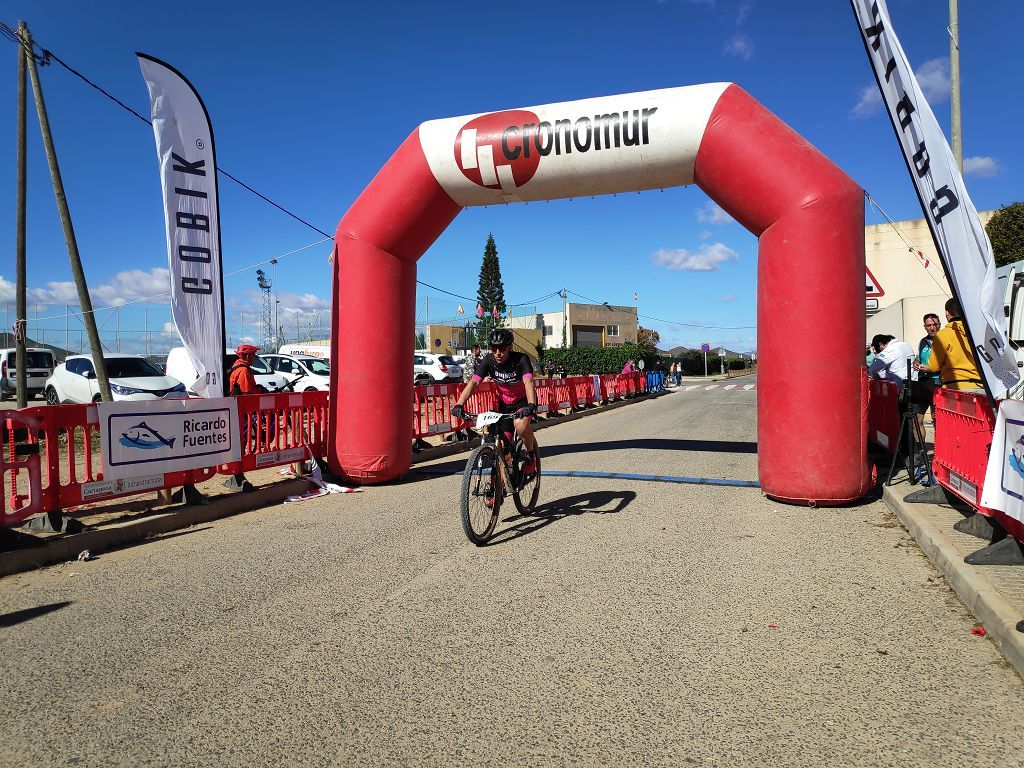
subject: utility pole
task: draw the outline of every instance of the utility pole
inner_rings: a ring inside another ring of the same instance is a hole
[[[70,264],[80,301],[93,358],[101,399],[108,401],[112,400],[106,369],[103,363],[103,350],[94,318],[91,299],[82,266],[56,154],[28,30],[23,23],[22,30],[23,53],[27,60],[35,102],[55,195],[67,246]]]
[[[26,313],[26,102],[26,52],[22,46],[26,45],[28,38],[28,32],[24,21],[19,21],[18,97],[17,118],[17,142],[16,259],[16,322],[24,321]],[[16,371],[17,407],[21,409],[27,407],[27,355],[24,334],[16,334]],[[10,331],[9,325],[4,331]]]
[[[963,172],[962,136],[961,113],[958,16],[958,0],[949,0],[949,17],[950,21],[948,30],[950,39],[951,95],[951,118],[950,122],[951,144],[952,151],[959,170]]]

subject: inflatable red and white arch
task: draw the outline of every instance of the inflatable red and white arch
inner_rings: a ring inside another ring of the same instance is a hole
[[[736,85],[721,83],[628,94],[425,122],[405,140],[344,216],[337,229],[333,295],[332,376],[330,469],[364,483],[384,482],[402,475],[410,466],[413,338],[416,262],[463,207],[635,191],[695,183],[758,238],[759,474],[764,491],[775,498],[800,503],[835,504],[860,498],[871,485],[866,453],[866,381],[864,373],[864,217],[862,190],[824,156]]]

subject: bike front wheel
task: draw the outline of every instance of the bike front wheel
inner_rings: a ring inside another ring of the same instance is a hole
[[[498,519],[500,507],[504,494],[502,475],[494,446],[489,444],[484,444],[471,451],[464,473],[461,490],[461,516],[464,530],[468,539],[478,546],[487,542],[492,535]]]
[[[535,471],[529,474],[523,473],[523,466],[526,462],[521,458],[521,450],[515,451],[515,476],[520,479],[513,493],[513,498],[516,508],[520,514],[528,514],[534,510],[539,496],[541,473],[541,460],[539,446],[536,442],[533,454],[535,462]],[[520,450],[522,446],[520,441],[517,446]]]

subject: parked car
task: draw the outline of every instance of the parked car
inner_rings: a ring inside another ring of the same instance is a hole
[[[416,352],[414,356],[414,385],[438,384],[462,381],[463,372],[462,367],[455,363],[454,359],[450,356]]]
[[[326,359],[330,362],[331,352],[331,348],[329,344],[310,343],[303,343],[287,344],[283,345],[277,350],[277,354],[284,354],[302,357],[308,357]]]
[[[141,355],[105,355],[103,361],[114,400],[146,400],[159,398],[171,394],[186,395],[185,386],[178,380],[168,376]],[[46,380],[45,391],[47,403],[54,405],[64,403],[88,403],[100,400],[99,387],[92,355],[73,355],[56,367],[52,375]]]
[[[270,367],[274,372],[287,381],[295,381],[295,391],[329,391],[330,385],[330,360],[326,359],[287,354],[267,354],[260,356]]]
[[[26,349],[27,357],[26,375],[27,379],[26,397],[31,398],[44,391],[46,379],[54,373],[55,361],[53,353],[50,349],[33,347]],[[10,396],[15,396],[17,389],[17,375],[16,348],[11,348],[0,349],[0,400],[5,400]]]
[[[168,354],[164,369],[165,373],[181,381],[189,390],[198,381],[199,375],[192,363],[186,348],[183,346],[172,348]],[[278,389],[286,382],[281,376],[273,372],[261,356],[257,356],[253,362],[252,369],[257,383],[270,391]],[[225,386],[225,395],[227,392],[228,372],[237,360],[237,356],[233,354],[223,356],[223,379]]]

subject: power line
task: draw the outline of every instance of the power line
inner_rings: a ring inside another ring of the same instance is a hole
[[[669,320],[664,319],[638,313],[635,316],[642,318],[673,325],[697,328],[719,330],[744,330],[755,329],[757,326],[723,326],[708,324],[700,324]],[[617,307],[612,306],[605,302],[601,302],[583,295],[577,292],[567,289],[567,292],[586,300],[596,305],[602,305],[611,310],[620,312],[631,316],[631,313]]]
[[[873,197],[865,189],[864,194],[870,203],[887,221],[892,226],[893,230],[908,248],[908,251],[921,255],[921,251],[906,239],[903,234],[896,226],[896,222],[884,211]],[[933,281],[943,292],[947,292],[948,288],[943,286],[935,277],[926,265],[925,271]]]
[[[129,113],[148,125],[152,125],[150,120],[115,97],[99,85],[71,66],[50,50],[42,47],[34,39],[29,41],[29,50],[43,66],[55,61],[71,74],[78,78]],[[332,236],[256,190],[218,165],[217,170],[224,176],[292,218],[308,227],[328,240],[333,240]],[[690,323],[666,320],[637,313],[638,317],[679,326],[713,329],[751,329],[757,326],[720,326]],[[444,294],[475,303],[476,299],[445,290],[417,279],[418,284]],[[534,305],[558,295],[561,291],[554,291],[537,299],[505,305],[510,307]],[[15,30],[0,22],[0,34],[18,44],[23,45]],[[126,306],[143,302],[169,295],[162,293],[155,296],[128,302],[118,306]],[[257,267],[270,261],[269,259],[227,274],[232,275]],[[325,242],[322,240],[283,255],[288,255]],[[569,291],[575,295],[597,304],[603,304],[573,291]],[[42,53],[41,57],[35,53],[34,47],[38,45]],[[61,315],[42,319],[58,319],[65,316]],[[114,309],[114,306],[100,309]]]

